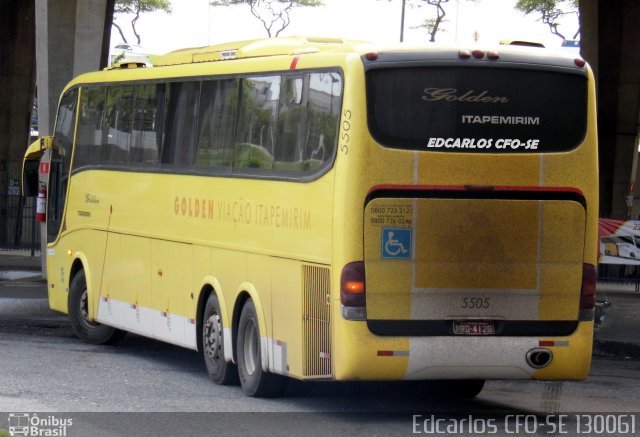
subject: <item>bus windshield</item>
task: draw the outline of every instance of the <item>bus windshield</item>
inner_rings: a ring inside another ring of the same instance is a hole
[[[484,67],[408,67],[374,69],[367,73],[368,122],[372,135],[382,145],[393,148],[455,152],[500,153],[562,152],[573,149],[582,142],[586,131],[587,115],[587,77],[581,74],[545,70]]]

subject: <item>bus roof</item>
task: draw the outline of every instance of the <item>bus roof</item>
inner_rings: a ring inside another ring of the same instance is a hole
[[[277,37],[279,38],[258,39],[224,43],[208,46],[176,50],[160,57],[155,62],[154,66],[163,66],[236,59],[256,57],[283,55],[291,55],[339,49],[352,49],[355,45],[364,43],[363,41],[347,40],[339,38],[313,37]]]
[[[458,45],[389,43],[380,44],[359,40],[350,40],[338,38],[310,37],[279,37],[223,43],[211,46],[180,49],[159,57],[152,67],[136,62],[125,62],[113,65],[101,71],[86,73],[75,78],[66,86],[64,90],[82,83],[120,82],[130,80],[160,79],[218,74],[232,74],[242,71],[251,71],[252,67],[245,64],[241,67],[230,62],[220,62],[235,60],[265,60],[269,65],[255,71],[291,69],[292,60],[287,58],[302,56],[307,61],[316,58],[309,65],[318,66],[330,62],[334,65],[339,65],[339,58],[349,55],[363,56],[369,53],[374,54],[377,64],[435,61],[443,61],[452,62],[461,58],[464,53],[470,54],[477,49],[483,55],[472,62],[482,62],[487,60],[486,54],[491,50],[498,52],[502,64],[526,62],[532,65],[567,67],[575,67],[576,56],[565,52],[561,53],[535,47],[516,45],[505,45],[489,47],[472,44],[467,47]],[[328,62],[326,56],[333,60]]]

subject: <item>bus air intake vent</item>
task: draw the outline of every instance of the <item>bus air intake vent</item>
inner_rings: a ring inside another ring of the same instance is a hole
[[[328,268],[308,265],[302,265],[303,293],[303,330],[304,376],[322,378],[331,376],[331,343],[330,334],[331,330],[330,291],[330,272]]]

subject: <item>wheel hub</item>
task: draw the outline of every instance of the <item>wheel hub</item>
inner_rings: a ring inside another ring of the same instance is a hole
[[[214,313],[206,321],[204,332],[204,346],[205,352],[214,363],[217,363],[220,358],[222,346],[222,336],[220,319],[219,315]]]

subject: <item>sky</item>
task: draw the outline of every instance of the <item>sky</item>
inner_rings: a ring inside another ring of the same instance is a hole
[[[137,29],[142,38],[141,44],[148,53],[161,54],[182,48],[203,46],[226,42],[267,37],[266,31],[246,6],[210,7],[208,0],[172,0],[172,14],[158,12],[142,14],[138,22]],[[291,25],[282,32],[280,36],[313,36],[338,37],[384,43],[399,42],[402,0],[323,0],[324,6],[294,9],[291,15]],[[445,6],[446,13],[445,22],[435,38],[437,43],[474,44],[474,36],[478,38],[478,44],[493,45],[504,39],[523,39],[541,42],[548,47],[559,47],[562,39],[551,34],[547,26],[538,21],[538,16],[526,15],[514,9],[516,0],[450,0]],[[429,37],[425,29],[417,27],[427,18],[434,16],[433,8],[425,4],[422,8],[406,8],[404,41],[410,43],[428,43]],[[564,19],[559,29],[568,38],[572,38],[579,26],[576,14]],[[129,27],[130,17],[117,15],[114,20],[122,26],[131,44],[136,42]],[[112,31],[112,46],[122,41],[115,27]]]

